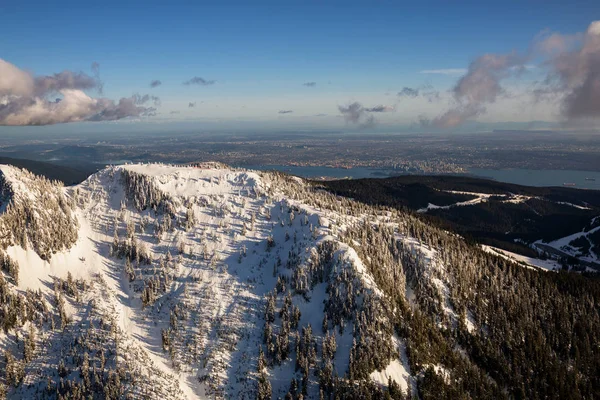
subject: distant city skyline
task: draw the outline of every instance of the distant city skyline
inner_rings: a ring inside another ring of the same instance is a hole
[[[0,125],[32,126],[26,132],[110,130],[121,124],[157,125],[166,129],[184,126],[231,129],[293,129],[461,131],[470,124],[527,127],[530,121],[545,121],[561,126],[597,126],[600,109],[600,23],[592,20],[600,8],[594,1],[569,5],[564,2],[534,3],[464,3],[450,8],[445,2],[426,2],[412,6],[386,2],[278,2],[199,4],[108,1],[94,4],[66,1],[59,8],[46,2],[26,1],[0,5]],[[14,132],[25,128],[0,127],[0,134]],[[64,122],[76,124],[65,129]]]

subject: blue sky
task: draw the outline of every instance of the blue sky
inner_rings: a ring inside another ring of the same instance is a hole
[[[432,116],[443,111],[444,104],[398,101],[396,93],[404,87],[431,86],[444,95],[455,83],[459,75],[427,74],[420,71],[468,67],[470,61],[485,53],[525,52],[535,36],[544,30],[565,33],[583,32],[600,10],[598,1],[578,1],[576,6],[564,2],[464,2],[460,5],[422,1],[413,3],[356,1],[332,2],[319,1],[227,2],[93,2],[71,1],[55,2],[22,0],[17,2],[0,1],[0,58],[35,75],[48,75],[65,70],[90,72],[91,62],[98,62],[104,87],[103,97],[116,99],[138,93],[158,96],[162,100],[157,115],[146,121],[203,119],[285,121],[302,118],[307,124],[332,126],[344,124],[337,107],[357,101],[367,108],[382,104],[395,106],[395,113],[385,113],[382,123],[410,125],[420,113]],[[551,113],[537,112],[532,115],[512,115],[507,111],[494,113],[491,109],[484,118],[491,121],[551,118]],[[204,86],[181,84],[194,76],[216,81],[214,85]],[[162,86],[150,89],[149,82],[157,78]],[[316,82],[314,87],[302,86],[306,82]],[[290,110],[294,113],[278,114],[279,110]],[[314,115],[327,114],[325,118]]]

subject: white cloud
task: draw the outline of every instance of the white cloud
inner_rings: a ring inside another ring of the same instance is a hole
[[[122,98],[117,102],[104,98],[92,98],[83,91],[90,89],[101,90],[102,84],[97,77],[98,64],[94,62],[93,67],[96,77],[92,77],[81,72],[77,73],[66,70],[49,76],[33,76],[29,73],[4,60],[0,59],[0,125],[45,125],[70,122],[115,120],[124,118],[156,115],[156,108],[141,106],[148,101],[152,99],[157,106],[159,102],[158,97],[147,95],[143,96],[136,94],[129,98]]]
[[[451,76],[464,74],[468,71],[467,70],[466,68],[450,68],[446,69],[434,69],[422,70],[418,73],[425,74],[432,74],[449,75],[453,75]]]

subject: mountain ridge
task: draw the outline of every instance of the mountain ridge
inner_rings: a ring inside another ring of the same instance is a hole
[[[390,178],[315,182],[314,184],[339,195],[350,197],[369,204],[386,206],[418,213],[424,221],[454,232],[483,245],[495,247],[531,258],[553,259],[559,268],[575,268],[579,270],[600,269],[600,239],[594,232],[600,221],[600,191],[557,187],[530,187],[476,178],[452,176],[403,176]],[[573,235],[581,235],[584,239],[574,243],[567,239]]]
[[[47,237],[28,234],[26,246],[11,244],[2,251],[23,270],[17,284],[8,276],[0,282],[2,350],[7,351],[3,366],[8,373],[3,382],[10,398],[96,397],[205,398],[337,397],[352,398],[362,396],[404,398],[417,394],[422,398],[455,398],[461,394],[476,398],[547,395],[542,386],[554,374],[522,372],[535,384],[525,388],[516,368],[526,363],[536,370],[556,359],[558,371],[578,383],[582,395],[597,392],[593,353],[580,345],[597,331],[598,315],[590,312],[598,292],[595,282],[584,277],[526,270],[518,264],[474,248],[459,237],[428,226],[415,217],[389,208],[371,206],[320,191],[304,180],[279,173],[233,169],[220,164],[185,166],[137,164],[105,168],[75,187],[59,188],[76,220],[77,239],[69,245],[58,239],[55,247],[29,243]],[[515,346],[514,355],[526,355],[528,350],[510,336],[504,318],[514,318],[513,331],[527,336],[527,345],[549,354],[539,360],[512,362],[495,346]],[[580,348],[578,362],[565,352],[555,330],[544,328],[558,322],[585,326],[583,339],[571,338]],[[579,307],[567,321],[559,307],[547,304],[542,326],[515,312],[514,304],[533,313],[534,301],[545,304],[554,298]],[[9,169],[10,180],[44,188],[48,182],[11,167],[1,167],[4,177]],[[486,304],[473,290],[498,295],[499,304]],[[574,390],[568,379],[552,387],[557,395]],[[18,191],[43,199],[44,193],[22,185]],[[501,282],[508,280],[525,296],[517,298]],[[528,329],[547,341],[529,343]],[[25,207],[34,216],[40,209],[34,200]],[[165,378],[154,383],[147,379],[154,372]],[[14,304],[21,302],[32,311],[24,314]],[[54,347],[44,345],[51,338],[60,338]],[[579,375],[567,371],[573,362]],[[94,343],[105,343],[108,351],[101,350]],[[130,356],[119,343],[129,343]],[[489,366],[485,359],[491,359],[498,367]],[[95,315],[90,324],[84,315]]]

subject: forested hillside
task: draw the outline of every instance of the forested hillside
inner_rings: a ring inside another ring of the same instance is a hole
[[[3,187],[0,226],[15,232],[4,239],[0,260],[0,346],[5,356],[0,361],[0,397],[17,398],[112,399],[129,398],[176,399],[183,398],[288,399],[406,399],[591,398],[600,397],[600,359],[597,348],[600,325],[600,282],[592,275],[531,269],[486,251],[458,235],[388,203],[340,197],[299,178],[273,172],[255,172],[213,164],[185,166],[138,164],[103,169],[78,186],[66,188],[13,167],[0,166]],[[470,201],[471,195],[449,194],[450,201]],[[14,216],[18,208],[27,222],[21,225]],[[46,211],[58,216],[57,221],[45,218]]]
[[[470,240],[531,257],[544,257],[559,256],[566,265],[585,270],[585,265],[600,269],[600,253],[591,252],[584,245],[579,253],[575,248],[560,248],[565,245],[559,240],[581,232],[589,232],[600,225],[600,191],[555,187],[530,187],[476,178],[452,176],[401,176],[387,179],[365,179],[316,182],[315,184],[339,195],[349,197],[368,204],[389,206],[399,210],[411,210],[419,213],[426,222],[458,233]],[[534,244],[538,242],[549,244],[558,251],[550,253]],[[584,261],[583,266],[578,264],[577,259]],[[594,237],[590,237],[593,246]]]

